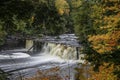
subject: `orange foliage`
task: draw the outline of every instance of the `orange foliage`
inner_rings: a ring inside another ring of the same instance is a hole
[[[120,48],[120,41],[119,43],[120,37],[120,27],[119,29],[120,25],[120,17],[119,19],[120,15],[120,11],[119,0],[103,0],[104,2],[103,6],[102,4],[103,9],[101,10],[103,10],[102,13],[99,14],[104,16],[103,17],[102,19],[95,20],[95,22],[96,26],[99,22],[99,24],[103,24],[104,25],[100,25],[97,29],[102,30],[100,31],[105,31],[105,33],[98,34],[94,35],[89,35],[88,38],[89,36],[89,41],[91,42],[93,49],[97,51],[97,52],[102,54],[103,53],[108,52],[110,53],[114,50]],[[112,5],[107,5],[110,4]]]
[[[114,65],[110,65],[107,63],[105,63],[99,67],[99,72],[95,72],[91,70],[90,69],[91,77],[87,80],[117,80],[117,76],[113,74],[114,69]]]
[[[97,52],[102,53],[106,52],[110,52],[115,49],[119,47],[117,46],[120,46],[119,39],[120,41],[120,30],[118,31],[114,31],[110,33],[99,35],[89,36],[89,40],[92,44],[92,46]]]

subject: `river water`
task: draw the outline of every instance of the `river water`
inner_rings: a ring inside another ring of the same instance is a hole
[[[42,70],[44,71],[52,68],[59,67],[60,69],[57,73],[62,77],[63,77],[63,80],[74,80],[74,75],[76,71],[73,69],[76,68],[78,65],[78,63],[84,63],[83,59],[82,61],[81,58],[84,55],[79,55],[79,60],[77,60],[76,50],[76,46],[78,47],[79,45],[77,44],[75,35],[71,34],[71,35],[64,34],[59,36],[60,38],[56,40],[52,37],[48,37],[48,36],[42,39],[45,43],[42,48],[42,49],[39,53],[30,55],[32,54],[25,53],[26,49],[17,49],[5,51],[1,52],[0,57],[0,68],[6,72],[10,73],[11,75],[8,77],[12,80],[18,80],[19,77],[25,78],[26,77],[31,77],[35,75],[38,70]],[[69,78],[68,79],[64,79],[65,76],[69,76]],[[57,72],[52,72],[51,74],[57,74],[55,73]]]

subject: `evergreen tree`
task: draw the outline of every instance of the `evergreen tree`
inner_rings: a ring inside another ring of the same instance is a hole
[[[69,8],[69,7],[66,1],[65,0],[61,0],[65,4],[61,5],[60,6],[61,2],[60,4],[57,0],[4,0],[0,2],[0,23],[1,27],[0,28],[1,32],[1,36],[2,36],[0,39],[3,40],[0,42],[4,41],[3,38],[4,35],[5,38],[5,35],[17,35],[15,34],[26,36],[28,35],[31,36],[39,34],[54,35],[62,34],[66,32],[67,29],[66,26],[68,23],[67,17],[65,16],[68,16]],[[62,15],[60,11],[64,12],[62,13]]]
[[[78,9],[74,12],[73,13],[74,22],[75,26],[75,31],[76,33],[79,37],[80,42],[83,46],[83,53],[87,55],[86,56],[85,59],[89,61],[90,63],[94,65],[94,70],[99,69],[99,66],[103,64],[104,63],[114,64],[114,71],[118,76],[119,79],[120,75],[120,62],[119,57],[120,59],[120,53],[119,55],[120,50],[119,46],[120,46],[119,42],[120,38],[119,32],[120,20],[118,17],[120,17],[120,13],[119,8],[120,1],[118,0],[98,0],[79,0],[81,1],[80,5],[75,8]]]
[[[41,1],[36,10],[35,13],[33,25],[34,26],[37,28],[39,28],[40,31],[37,32],[41,32],[46,35],[56,35],[65,33],[67,22],[67,20],[65,16],[66,15],[68,14],[64,13],[64,12],[63,8],[57,6],[59,6],[57,3],[57,1],[51,0],[43,0],[45,1]],[[61,14],[60,10],[63,10]]]

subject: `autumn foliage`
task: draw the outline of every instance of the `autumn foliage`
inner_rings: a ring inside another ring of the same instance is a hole
[[[90,62],[93,66],[94,67],[93,70],[98,71],[100,72],[96,72],[92,75],[92,79],[93,77],[95,78],[90,80],[116,80],[116,74],[118,79],[119,80],[120,78],[120,0],[83,0],[77,0],[82,2],[81,3],[81,4],[78,8],[75,16],[74,22],[75,20],[75,31],[77,36],[78,34],[80,43],[83,45],[83,53],[87,55],[86,56],[85,59]],[[113,64],[112,66],[106,67],[109,64]],[[106,63],[108,64],[105,64]]]
[[[120,42],[119,44],[120,36],[120,30],[116,30],[116,31],[109,32],[105,34],[101,34],[100,36],[100,34],[91,36],[89,36],[89,40],[92,44],[92,46],[97,52],[101,54],[107,52],[111,53],[111,51],[118,49],[120,49]]]
[[[93,49],[94,49],[99,53],[103,53],[107,52],[111,53],[111,51],[118,49],[120,49],[119,46],[120,48],[120,42],[119,44],[120,36],[120,27],[119,29],[120,23],[120,9],[119,2],[120,4],[119,0],[102,0],[103,5],[99,6],[101,10],[99,11],[101,11],[100,16],[101,14],[102,18],[95,20],[94,24],[103,24],[101,25],[96,29],[102,32],[98,32],[98,34],[94,35],[89,35],[89,40],[92,44]],[[93,9],[95,9],[94,6]]]
[[[91,77],[87,80],[117,80],[117,76],[113,74],[114,69],[114,65],[113,64],[111,65],[107,63],[105,63],[99,67],[99,72],[95,72],[92,70],[89,71],[91,75]]]
[[[120,17],[119,19],[120,15],[120,1],[118,0],[102,0],[100,5],[97,7],[99,8],[101,12],[99,14],[100,18],[95,20],[94,25],[99,25],[96,28],[97,31],[100,31],[95,33],[97,34],[88,35],[88,40],[91,44],[91,47],[98,53],[102,56],[105,57],[103,61],[103,66],[102,64],[99,68],[99,70],[100,72],[94,74],[94,76],[95,80],[117,80],[116,76],[112,73],[116,71],[116,68],[119,68],[117,72],[117,75],[119,75],[120,65],[119,60],[120,56],[119,52],[120,54]],[[111,63],[114,65],[108,66],[108,65],[110,63]],[[104,62],[110,62],[107,64],[104,63]],[[107,54],[106,56],[104,55]],[[93,9],[95,9],[94,7]],[[106,67],[107,66],[107,69]]]

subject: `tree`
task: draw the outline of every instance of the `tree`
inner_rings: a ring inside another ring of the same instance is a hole
[[[96,68],[100,65],[100,62],[99,57],[100,57],[99,53],[98,53],[94,50],[92,48],[89,41],[88,40],[88,35],[95,34],[96,34],[95,28],[93,26],[93,18],[91,17],[92,13],[92,9],[91,7],[93,3],[92,1],[80,0],[76,0],[79,2],[75,2],[75,0],[73,4],[72,16],[74,21],[75,33],[79,38],[80,45],[81,43],[83,47],[83,53],[86,54],[86,61],[87,59],[90,63],[91,61],[91,64],[94,64]],[[77,6],[75,5],[76,3],[77,5]]]
[[[118,75],[118,78],[120,78],[120,59],[119,61],[120,55],[119,56],[120,48],[120,30],[119,25],[120,27],[120,19],[117,17],[120,17],[119,4],[120,4],[119,0],[99,0],[80,0],[81,2],[81,4],[75,9],[79,10],[77,12],[73,12],[73,17],[75,17],[74,21],[75,27],[75,31],[76,33],[79,37],[80,42],[83,46],[83,53],[87,54],[86,55],[85,59],[89,61],[90,62],[94,65],[94,69],[99,69],[99,66],[103,64],[105,62],[110,64],[114,64],[114,73]]]
[[[60,10],[58,9],[61,9],[61,6],[60,8],[58,7],[57,9],[57,0],[56,2],[53,0],[44,0],[43,2],[42,0],[36,9],[34,19],[33,26],[35,26],[37,28],[36,31],[39,27],[40,32],[44,33],[42,34],[51,35],[56,35],[64,33],[66,29],[66,27],[65,27],[67,23],[67,21],[65,17],[65,13],[60,14],[62,13],[58,11]]]
[[[117,74],[120,79],[120,59],[119,61],[120,56],[119,51],[120,53],[120,46],[119,48],[120,44],[119,42],[120,38],[120,27],[119,29],[120,23],[120,19],[117,17],[120,17],[119,4],[120,4],[119,0],[113,0],[115,1],[111,0],[107,1],[106,0],[102,0],[99,5],[99,6],[96,7],[100,8],[100,6],[102,10],[101,15],[102,16],[101,19],[96,19],[96,21],[94,21],[94,23],[95,25],[100,24],[102,25],[98,25],[97,30],[101,31],[96,34],[90,35],[89,36],[89,40],[91,43],[91,45],[95,51],[96,50],[100,55],[101,53],[102,59],[105,62],[107,62],[115,64],[114,68],[115,74],[117,70]],[[93,9],[95,9],[96,10],[94,6]]]
[[[56,35],[60,34],[65,33],[67,29],[66,26],[68,23],[67,17],[69,12],[69,7],[66,1],[64,0],[63,1],[63,5],[60,5],[59,1],[55,0],[22,0],[2,0],[0,3],[0,22],[1,28],[0,26],[1,34],[1,40],[4,41],[3,39],[7,36],[8,35],[21,35],[25,37],[28,35],[31,36],[41,34],[52,35]],[[61,15],[60,10],[65,13],[62,13]],[[61,1],[62,3],[62,0]],[[4,35],[4,38],[3,37]]]
[[[2,27],[3,23],[1,21],[0,24],[0,45],[3,45],[4,41],[4,40],[6,33],[3,29],[2,31]]]
[[[16,34],[13,32],[18,32],[18,31],[20,32],[25,26],[26,21],[27,21],[31,18],[32,12],[34,9],[34,7],[31,1],[29,0],[24,0],[26,1],[20,0],[15,1],[17,0],[8,0],[4,1],[1,1],[0,4],[1,2],[0,11],[0,20],[5,23],[3,25],[3,30],[4,30],[9,34]]]

